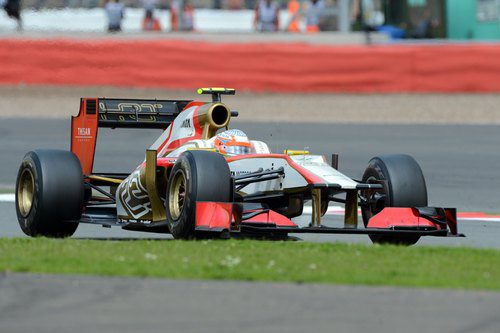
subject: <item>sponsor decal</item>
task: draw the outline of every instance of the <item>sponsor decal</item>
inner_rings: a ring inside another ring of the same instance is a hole
[[[148,225],[152,223],[152,220],[148,220],[134,219],[130,219],[120,218],[119,221],[119,223],[124,223],[122,224],[131,223],[138,223]]]
[[[242,175],[247,174],[253,173],[250,171],[231,171],[231,175],[234,176]]]
[[[249,174],[257,172],[257,170],[251,171],[238,170],[234,171],[230,171],[231,175],[234,176]],[[274,167],[272,167],[264,170],[264,172],[270,171],[274,170]],[[282,176],[283,178],[285,177],[283,176]]]
[[[78,135],[85,136],[85,135],[89,135],[91,134],[90,129],[91,128],[78,128]]]
[[[129,179],[125,181],[119,186],[118,190],[120,202],[127,213],[135,219],[139,220],[146,215],[151,212],[151,203],[150,203],[146,188],[141,181],[140,170],[136,170],[127,178]]]
[[[77,134],[75,137],[78,139],[88,139],[92,138],[91,129],[87,127],[82,128],[80,127],[78,128],[77,129]]]
[[[192,119],[188,118],[184,120],[181,125],[181,128],[191,128],[191,120]]]

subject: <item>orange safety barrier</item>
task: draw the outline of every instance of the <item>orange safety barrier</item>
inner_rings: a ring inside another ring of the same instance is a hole
[[[303,92],[500,92],[500,45],[490,44],[450,45],[335,46],[279,43],[271,44],[262,43],[232,44],[169,40],[44,40],[4,39],[0,42],[0,84],[99,85],[142,87],[184,88],[189,89],[202,86],[227,86],[250,91]]]

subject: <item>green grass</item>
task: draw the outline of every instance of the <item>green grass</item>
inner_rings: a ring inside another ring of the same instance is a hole
[[[14,194],[14,189],[2,188],[0,188],[0,194]]]
[[[0,272],[31,272],[40,273],[154,277],[181,279],[222,279],[256,281],[281,281],[359,285],[379,285],[433,287],[500,290],[500,250],[491,249],[428,247],[367,246],[337,243],[279,242],[242,240],[216,241],[126,240],[122,241],[102,240],[57,240],[40,238],[36,239],[12,239],[2,238],[0,242]]]

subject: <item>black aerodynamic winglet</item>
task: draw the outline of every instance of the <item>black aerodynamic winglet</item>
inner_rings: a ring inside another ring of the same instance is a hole
[[[98,126],[110,128],[158,128],[165,129],[171,124],[176,117],[186,106],[192,100],[185,100],[127,99],[98,98]]]

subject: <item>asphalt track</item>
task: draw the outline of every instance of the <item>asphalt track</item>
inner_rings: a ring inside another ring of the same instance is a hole
[[[448,333],[485,332],[492,333],[500,331],[500,319],[498,315],[499,293],[421,289],[406,290],[401,288],[332,286],[268,283],[195,281],[173,281],[153,279],[43,276],[16,275],[0,275],[0,320],[2,332],[36,332],[40,333],[67,332],[77,333],[98,332],[196,332],[211,333],[290,332],[401,332],[410,333],[433,332]]]

